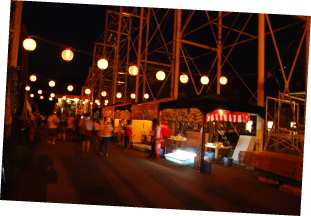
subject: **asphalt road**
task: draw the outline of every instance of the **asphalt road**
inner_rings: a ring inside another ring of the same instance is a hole
[[[111,143],[108,157],[99,154],[99,144],[94,141],[91,142],[91,147],[88,153],[81,151],[81,142],[75,141],[56,141],[55,145],[46,143],[47,130],[37,129],[33,145],[33,149],[29,163],[22,171],[19,177],[11,183],[10,190],[2,192],[1,200],[59,203],[107,206],[135,207],[165,209],[196,210],[214,212],[227,212],[290,215],[300,215],[301,197],[293,195],[280,191],[277,186],[270,185],[258,180],[258,171],[251,171],[242,166],[234,164],[230,167],[226,167],[222,164],[212,164],[212,171],[208,174],[198,172],[199,168],[192,166],[182,166],[168,161],[164,158],[159,159],[149,158],[147,153],[141,152],[131,149],[125,149],[120,145]]]

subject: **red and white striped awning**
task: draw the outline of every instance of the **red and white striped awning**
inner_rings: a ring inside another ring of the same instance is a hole
[[[211,113],[208,113],[206,117],[208,122],[211,121],[224,121],[235,122],[246,123],[248,122],[250,117],[249,113],[237,112],[231,113],[230,111],[216,110]]]

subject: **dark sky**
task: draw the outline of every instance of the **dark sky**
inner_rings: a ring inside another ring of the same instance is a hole
[[[74,52],[73,60],[66,62],[61,57],[61,52],[65,49],[63,48],[34,37],[38,47],[33,51],[29,53],[29,58],[28,75],[37,74],[39,79],[34,83],[28,82],[32,87],[31,91],[38,97],[37,92],[38,88],[43,88],[45,99],[42,100],[34,98],[33,100],[40,104],[46,103],[51,104],[55,104],[48,101],[49,94],[53,91],[55,94],[68,93],[66,89],[68,84],[74,85],[75,90],[72,94],[80,95],[81,91],[79,87],[83,85],[87,77],[89,68],[92,64],[93,56],[85,53],[93,54],[94,47],[94,43],[104,31],[106,13],[106,9],[114,9],[116,5],[111,5],[97,4],[92,1],[85,1],[74,3],[70,2],[38,1],[23,0],[22,22],[26,27],[28,35],[34,35],[48,41],[68,46],[85,52]],[[233,50],[229,58],[230,62],[238,73],[251,83],[247,84],[256,92],[257,80],[257,76],[251,75],[257,73],[257,39],[253,41],[238,45]],[[283,53],[288,44],[295,36],[301,25],[296,27],[292,27],[287,30],[281,31],[275,34],[278,46],[280,46],[280,53]],[[286,14],[270,13],[272,28],[278,28],[297,21],[298,20]],[[266,71],[271,70],[277,59],[274,48],[272,43],[271,36],[266,36]],[[216,47],[213,33],[203,32],[191,37],[184,38],[200,43],[205,40],[209,46]],[[196,15],[191,21],[185,32],[186,32],[208,21],[203,12],[203,15]],[[244,31],[253,35],[257,35],[257,13],[255,13]],[[251,9],[249,12],[242,12],[234,28],[241,29],[250,13]],[[209,67],[215,55],[214,54],[197,63],[199,65]],[[231,32],[224,45],[233,43],[238,33]],[[223,68],[226,72],[228,76],[236,76],[231,67],[226,63]],[[237,13],[233,13],[231,17],[223,21],[225,25],[230,26]],[[189,54],[195,54],[203,53],[207,50],[189,48]],[[55,80],[58,87],[50,88],[48,85],[49,78]],[[182,6],[183,10],[182,23],[186,19],[189,10]],[[217,11],[211,11],[210,15],[212,19],[217,17]],[[283,60],[285,66],[289,65],[290,56]],[[227,33],[227,30],[223,28],[223,39]],[[182,65],[181,70],[186,70],[185,65]],[[196,9],[206,9],[195,6]],[[265,32],[269,31],[267,24]],[[269,87],[276,84],[269,83]],[[217,26],[214,28],[217,33]],[[247,39],[245,36],[240,39]],[[237,85],[244,85],[238,82]],[[227,53],[229,49],[223,51]],[[245,87],[244,91],[248,91]]]

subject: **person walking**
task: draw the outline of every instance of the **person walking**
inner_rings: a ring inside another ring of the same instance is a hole
[[[90,145],[90,141],[92,136],[93,123],[91,119],[90,118],[90,114],[88,113],[86,114],[84,114],[84,116],[81,122],[81,126],[82,142],[82,150],[88,152],[89,150]],[[86,144],[86,149],[85,147]]]
[[[125,124],[124,128],[125,132],[124,135],[125,133],[124,142],[124,148],[130,147],[131,138],[132,134],[132,128],[131,121],[129,120],[127,120],[127,124]]]
[[[60,116],[59,130],[58,139],[60,140],[62,139],[64,143],[66,141],[67,127],[67,114],[65,110]]]
[[[50,116],[49,116],[47,120],[48,134],[49,135],[48,138],[47,142],[54,145],[55,144],[55,140],[56,140],[58,124],[59,124],[60,120],[57,116],[55,111],[52,111]]]
[[[37,126],[36,122],[37,124],[36,119],[36,110],[34,110],[31,115],[30,118],[30,130],[29,139],[29,143],[33,143],[34,136],[36,127]]]
[[[67,120],[67,124],[68,136],[67,135],[68,139],[74,140],[73,139],[73,137],[75,129],[75,121],[76,121],[74,116],[73,115],[72,113],[68,118]]]
[[[162,130],[161,132],[161,127],[158,123],[158,121],[157,119],[153,119],[153,129],[155,132],[152,143],[152,146],[151,151],[149,155],[150,158],[154,157],[159,158],[160,158],[161,141],[163,141]]]
[[[42,123],[41,127],[45,129],[46,129],[46,116],[47,118],[46,114],[43,114],[42,117]]]
[[[105,145],[106,156],[108,156],[109,150],[109,144],[111,140],[111,136],[113,131],[113,128],[110,122],[107,121],[107,117],[104,117],[104,123],[99,125],[101,126],[100,127],[99,134],[101,138],[99,149],[99,152],[102,156],[103,154],[103,145]]]
[[[98,142],[98,133],[100,129],[100,124],[99,126],[98,120],[94,119],[93,128],[93,137],[95,137],[95,141]]]

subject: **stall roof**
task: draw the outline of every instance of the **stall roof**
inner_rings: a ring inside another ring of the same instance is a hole
[[[230,98],[211,92],[206,94],[196,95],[165,102],[159,102],[159,111],[166,109],[172,109],[191,108],[195,108],[199,109],[202,113],[204,115],[211,112],[215,110],[221,109],[226,110],[233,112],[243,112],[260,115],[263,118],[265,118],[265,107],[262,107],[243,102],[237,98]]]
[[[114,106],[115,108],[115,110],[126,110],[130,112],[131,112],[131,110],[132,104],[125,104],[121,105],[118,106],[116,105]]]

